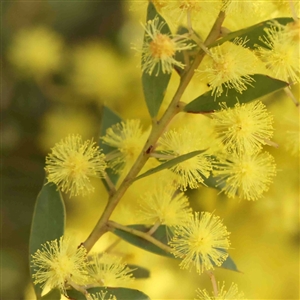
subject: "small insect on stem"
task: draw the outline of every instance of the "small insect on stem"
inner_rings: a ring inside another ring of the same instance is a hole
[[[146,150],[146,154],[150,154],[151,150],[152,152],[153,146],[152,145]]]

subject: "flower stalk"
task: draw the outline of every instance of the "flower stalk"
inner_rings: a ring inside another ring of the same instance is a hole
[[[205,55],[204,51],[200,49],[194,61],[191,65],[183,74],[178,88],[168,108],[160,120],[156,122],[153,122],[153,126],[149,137],[136,161],[116,192],[110,195],[106,206],[101,216],[93,230],[89,236],[83,244],[88,253],[101,236],[107,232],[108,228],[108,221],[112,213],[124,194],[133,182],[135,177],[137,176],[149,158],[151,151],[155,146],[159,138],[163,133],[170,122],[177,113],[181,111],[180,100],[183,94],[194,74],[194,70],[198,67]],[[204,44],[206,46],[213,42],[220,36],[222,24],[225,18],[225,13],[221,11],[214,24]]]
[[[213,292],[216,299],[217,299],[218,295],[218,288],[217,284],[216,279],[212,271],[207,271],[207,273],[210,278],[213,288]]]

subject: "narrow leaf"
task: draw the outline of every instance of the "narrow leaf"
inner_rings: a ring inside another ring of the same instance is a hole
[[[191,113],[211,113],[217,111],[221,109],[220,103],[226,103],[228,108],[233,107],[238,103],[247,103],[288,86],[288,83],[277,79],[272,78],[268,76],[259,74],[256,74],[251,77],[256,81],[241,94],[234,89],[229,89],[228,92],[223,93],[220,97],[216,98],[212,95],[211,91],[205,93],[192,101],[184,107],[184,111]]]
[[[115,287],[117,288],[109,287],[99,287],[95,288],[88,289],[89,294],[94,294],[98,293],[102,291],[107,292],[107,296],[109,296],[109,294],[116,296],[117,300],[150,300],[150,299],[147,295],[140,291],[133,289]],[[69,298],[69,299],[73,300],[86,300],[86,298],[83,294],[76,290],[72,289],[67,291]]]
[[[57,189],[56,185],[49,183],[44,185],[41,190],[37,197],[31,228],[30,240],[29,245],[29,252],[30,256],[29,261],[31,261],[31,255],[35,253],[39,249],[43,243],[60,238],[64,234],[65,222],[65,208],[64,203],[62,197],[60,193]],[[35,292],[38,299],[40,299],[42,290],[40,285],[34,285]],[[31,265],[30,268],[31,276],[35,272],[33,267]]]
[[[121,122],[122,120],[117,114],[110,109],[108,107],[104,106],[102,112],[102,117],[100,131],[100,136],[102,136],[106,135],[106,130],[110,127],[116,124]],[[114,185],[115,184],[116,184],[119,178],[119,174],[115,173],[112,169],[108,168],[106,171],[108,176]],[[100,139],[99,142],[99,146],[103,151],[104,154],[107,154],[116,149],[106,144]],[[109,191],[109,188],[105,180],[102,180],[107,190]]]
[[[178,164],[193,157],[202,153],[206,151],[204,150],[197,150],[177,157],[166,162],[156,167],[151,169],[140,175],[135,178],[135,180],[137,180],[148,176],[163,170],[165,169],[169,169]]]
[[[221,268],[230,270],[238,272],[242,272],[240,271],[239,271],[236,265],[230,256],[227,257],[227,258],[220,267]]]
[[[194,46],[194,48],[190,52],[186,50],[184,51],[176,51],[175,56],[175,60],[182,63],[182,64],[186,65],[187,63],[186,59],[187,59],[188,56],[188,63],[190,66],[193,62],[194,60],[194,55],[189,55],[191,52],[195,52],[199,48],[197,44],[194,40],[191,39],[186,42],[189,44],[193,44]],[[190,31],[186,28],[182,26],[180,26],[177,31],[177,35],[182,35],[190,33],[188,32]],[[181,68],[177,66],[173,66],[176,71],[180,76],[184,73],[184,69]],[[198,37],[200,40],[201,38],[196,34],[198,33],[194,32]],[[186,56],[187,54],[187,57],[184,56]]]
[[[157,246],[148,241],[141,238],[128,232],[126,232],[120,229],[114,229],[112,232],[119,237],[128,242],[136,246],[152,253],[172,258],[174,258],[174,255],[170,253],[163,250]],[[161,225],[152,235],[152,237],[153,237],[166,245],[168,244],[168,240],[167,238],[166,231],[167,229],[165,225]],[[134,225],[129,225],[126,227],[132,228],[138,230],[142,232],[148,232],[152,226],[148,225],[149,226],[145,225],[136,224]]]
[[[150,276],[150,271],[147,269],[143,267],[137,265],[131,264],[127,264],[128,267],[134,271],[130,272],[132,273],[134,278],[136,279],[140,279],[149,278]]]
[[[273,23],[274,25],[274,21],[277,22],[282,25],[285,25],[289,23],[294,21],[293,18],[275,18],[273,19],[267,20],[263,22],[258,23],[258,24],[236,31],[230,33],[226,36],[209,45],[209,48],[216,47],[214,46],[220,45],[227,41],[232,41],[236,38],[238,37],[240,38],[249,40],[246,45],[248,47],[252,49],[256,48],[257,45],[262,46],[266,46],[260,41],[259,37],[262,36],[266,35],[265,29],[270,28]]]
[[[157,246],[148,241],[128,232],[126,232],[120,229],[115,229],[111,232],[124,240],[133,245],[140,248],[155,254],[179,260],[181,258],[177,258],[172,254],[163,250]],[[168,245],[167,230],[166,225],[160,225],[158,229],[151,235],[163,244]],[[239,272],[236,265],[230,257],[228,257],[220,267],[226,269]],[[134,225],[128,225],[127,227],[144,232],[148,232],[151,226],[147,225],[136,224]]]
[[[145,100],[151,117],[155,117],[157,115],[165,94],[171,75],[172,74],[163,74],[161,69],[157,64],[151,75],[143,71],[142,78],[142,83]],[[159,23],[163,23],[165,24],[161,30],[161,33],[166,34],[171,34],[169,27],[166,22],[162,16],[158,14],[153,3],[149,2],[148,6],[147,15],[147,21],[152,20],[155,18],[159,18]],[[144,39],[144,43],[149,42],[149,38],[145,33]]]

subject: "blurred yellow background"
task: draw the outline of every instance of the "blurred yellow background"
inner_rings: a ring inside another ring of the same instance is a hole
[[[2,222],[1,265],[1,300],[35,299],[29,276],[28,261],[28,246],[30,227],[35,200],[44,180],[44,159],[52,146],[70,133],[83,135],[83,139],[92,138],[97,141],[99,136],[102,106],[106,105],[117,112],[122,118],[140,118],[145,127],[151,123],[143,97],[141,85],[140,57],[131,49],[133,43],[137,44],[142,40],[143,30],[139,23],[145,20],[146,5],[143,0],[138,6],[129,1],[80,1],[57,1],[29,2],[2,2],[2,51],[3,57],[1,111],[2,183],[1,218]],[[242,273],[216,269],[215,274],[218,281],[235,282],[248,299],[299,299],[299,111],[283,91],[262,99],[274,116],[275,142],[279,144],[278,148],[268,149],[276,159],[278,173],[273,185],[263,198],[256,202],[241,201],[227,198],[215,190],[203,187],[198,190],[188,192],[193,209],[210,211],[221,217],[231,234],[231,256]],[[153,299],[193,299],[197,288],[212,290],[209,277],[178,269],[178,261],[157,256],[133,247],[122,241],[112,250],[116,254],[122,255],[128,263],[134,263],[150,269],[151,277],[145,280],[138,280],[130,286],[143,291]],[[95,225],[106,202],[107,194],[100,180],[95,180],[96,192],[84,198],[76,197],[70,199],[65,195],[67,214],[67,232],[76,232],[83,241]],[[112,217],[125,224],[134,223],[134,214],[127,211],[135,202],[145,181],[140,180],[126,194],[124,199]],[[96,244],[95,250],[104,250],[117,239],[112,234],[108,234]],[[185,95],[187,101],[203,92],[203,88],[192,83]],[[298,147],[293,150],[288,134],[291,130],[298,134]],[[173,75],[166,101],[179,82]],[[299,84],[291,89],[299,100]]]

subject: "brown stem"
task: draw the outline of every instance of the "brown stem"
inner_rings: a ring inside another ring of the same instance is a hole
[[[204,45],[208,46],[219,38],[222,34],[222,25],[225,19],[225,12],[221,10],[213,26],[204,43]]]
[[[212,271],[207,271],[207,273],[211,280],[213,288],[213,290],[215,298],[219,297],[218,296],[218,289],[216,279]]]
[[[111,195],[115,193],[116,191],[115,185],[113,183],[110,178],[107,174],[106,172],[104,175],[104,179],[109,189],[109,194]]]
[[[299,107],[299,103],[300,104],[298,100],[297,98],[296,100],[296,98],[292,92],[289,87],[285,87],[284,90],[284,91],[288,97],[292,100],[296,107]]]
[[[182,110],[181,104],[179,103],[183,93],[188,85],[194,74],[194,71],[198,66],[202,60],[205,54],[202,49],[200,49],[195,59],[191,65],[182,76],[179,86],[168,108],[160,120],[156,122],[153,122],[153,126],[148,139],[136,161],[116,192],[110,196],[106,206],[98,222],[89,236],[83,244],[87,250],[88,253],[100,237],[107,232],[107,223],[111,215],[118,203],[141,170],[149,158],[151,151],[154,147],[167,126],[174,116]],[[225,16],[224,12],[220,12],[220,13],[209,34],[204,44],[207,46],[220,36],[221,26]]]
[[[161,222],[157,221],[150,229],[147,233],[149,235],[155,234],[153,233],[158,229],[161,224]]]

